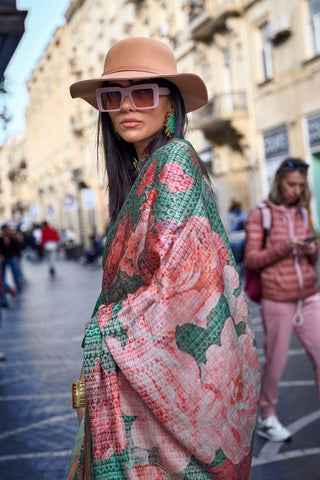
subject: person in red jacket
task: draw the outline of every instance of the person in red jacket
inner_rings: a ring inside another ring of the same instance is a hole
[[[43,224],[41,232],[41,240],[39,246],[43,252],[49,263],[49,273],[51,276],[55,276],[55,267],[54,263],[56,258],[56,253],[58,248],[58,244],[60,240],[60,236],[58,232],[55,228],[51,226],[45,221]]]
[[[265,249],[262,245],[264,236],[261,210],[257,207],[251,210],[246,225],[246,234],[245,263],[248,268],[261,270],[261,311],[265,336],[265,361],[263,371],[260,401],[261,414],[257,422],[257,432],[260,437],[275,441],[283,441],[291,437],[291,432],[280,423],[275,412],[278,399],[278,387],[286,362],[293,329],[313,362],[318,389],[320,397],[320,299],[317,286],[317,279],[315,266],[318,258],[318,246],[313,234],[307,209],[310,199],[310,192],[307,181],[308,164],[298,159],[290,157],[283,161],[277,170],[268,199],[265,200],[271,211],[272,221],[271,229],[265,240]]]

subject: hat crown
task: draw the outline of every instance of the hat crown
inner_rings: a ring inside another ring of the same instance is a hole
[[[136,72],[146,72],[157,75],[168,75],[177,73],[177,67],[176,60],[172,51],[164,43],[154,39],[139,37],[121,40],[112,46],[106,56],[104,65],[103,76],[108,75],[131,71]]]
[[[103,73],[100,77],[93,78],[76,82],[70,86],[70,93],[73,98],[79,97],[82,98],[95,108],[97,108],[96,89],[102,87],[107,82],[117,82],[126,80],[137,81],[162,78],[170,82],[176,86],[181,94],[185,107],[187,113],[197,109],[206,104],[208,100],[208,96],[206,87],[202,79],[197,75],[193,73],[178,73],[176,60],[173,52],[166,44],[161,41],[155,39],[143,37],[131,37],[119,41],[110,48],[105,58]]]

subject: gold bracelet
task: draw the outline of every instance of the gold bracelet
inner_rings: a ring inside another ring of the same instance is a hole
[[[78,380],[77,382],[72,384],[72,405],[73,409],[76,409],[81,407],[85,407],[86,403],[86,398],[85,381],[83,380]]]

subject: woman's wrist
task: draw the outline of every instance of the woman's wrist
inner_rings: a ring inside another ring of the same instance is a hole
[[[287,241],[287,245],[290,250],[293,250],[294,248],[294,244],[293,239],[289,238]]]
[[[78,380],[78,381],[72,384],[72,407],[75,409],[85,407],[86,403],[86,398],[85,381],[83,380]]]

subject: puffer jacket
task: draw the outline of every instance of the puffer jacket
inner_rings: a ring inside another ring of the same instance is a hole
[[[261,269],[261,280],[262,298],[278,301],[294,301],[305,298],[317,293],[317,282],[315,266],[318,258],[318,252],[312,255],[304,255],[300,253],[294,253],[288,243],[288,239],[294,236],[309,237],[313,235],[310,223],[306,226],[305,218],[300,208],[296,207],[287,208],[282,205],[277,205],[268,200],[263,200],[270,206],[272,217],[272,224],[270,232],[266,239],[266,246],[262,249],[263,238],[262,217],[261,210],[256,207],[250,212],[246,225],[245,264],[252,269]]]

